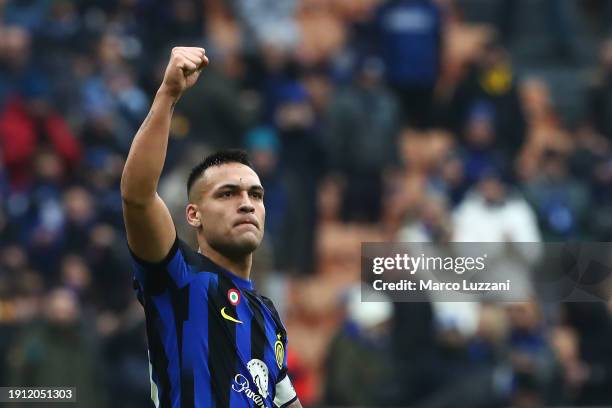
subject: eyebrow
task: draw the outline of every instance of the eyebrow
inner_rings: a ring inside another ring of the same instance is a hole
[[[236,184],[224,184],[215,189],[215,191],[218,191],[224,189],[236,190],[240,190],[241,189],[240,185]],[[247,190],[252,191],[257,191],[264,192],[264,188],[260,185],[259,184],[255,184],[250,186]]]

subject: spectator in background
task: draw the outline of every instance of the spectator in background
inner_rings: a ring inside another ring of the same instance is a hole
[[[562,59],[571,59],[576,55],[572,41],[575,37],[575,15],[577,11],[573,1],[559,0],[544,0],[545,13],[541,13],[545,20],[541,22],[546,28],[549,39],[551,43],[554,55]],[[508,47],[511,45],[516,33],[520,27],[518,23],[519,10],[523,1],[519,0],[504,0],[500,3],[499,12],[499,28],[504,45]]]
[[[392,359],[391,344],[389,340],[390,325],[393,315],[393,307],[387,298],[375,293],[367,293],[369,302],[361,302],[361,288],[357,286],[349,290],[346,302],[346,319],[343,326],[333,339],[327,355],[324,403],[330,406],[385,406],[392,402],[397,392],[393,374],[389,369]]]
[[[81,255],[75,254],[68,254],[62,258],[60,269],[60,276],[55,278],[65,287],[74,293],[79,301],[89,314],[88,318],[92,317],[93,310],[91,310],[92,302],[95,296],[92,286],[92,273],[89,266]]]
[[[483,101],[473,105],[466,120],[464,135],[464,145],[460,155],[462,155],[464,182],[469,189],[487,170],[496,167],[503,168],[507,167],[509,161],[504,150],[499,148],[495,132],[495,108],[489,103]]]
[[[487,106],[489,116],[493,122],[493,131],[496,147],[506,150],[510,157],[514,156],[522,144],[525,137],[525,120],[518,93],[516,73],[514,71],[507,51],[498,44],[491,42],[483,49],[476,63],[463,81],[459,83],[450,103],[449,126],[459,135],[463,132],[466,121],[474,111],[476,106]]]
[[[453,216],[454,231],[453,240],[459,242],[540,242],[540,234],[535,214],[526,201],[505,181],[501,169],[490,167],[482,172],[475,187],[455,210]]]
[[[442,381],[438,372],[438,368],[436,336],[436,330],[432,305],[428,302],[393,302],[393,320],[391,330],[391,336],[393,361],[391,367],[391,372],[396,381],[396,385],[399,389],[393,397],[395,406],[412,406],[439,390]]]
[[[102,350],[107,368],[107,381],[109,395],[121,396],[120,400],[114,398],[113,407],[122,408],[138,408],[150,405],[150,394],[151,384],[149,380],[149,373],[146,359],[143,359],[142,352],[147,346],[144,320],[140,310],[140,304],[135,304],[130,307],[122,314],[112,321],[112,331],[103,333],[104,339]]]
[[[150,102],[145,93],[138,85],[135,79],[135,72],[127,63],[126,49],[128,45],[128,38],[111,32],[103,33],[97,45],[96,62],[94,69],[85,76],[81,89],[81,103],[88,119],[95,123],[100,123],[107,127],[116,138],[115,142],[125,154],[129,148],[129,136],[137,130],[140,122],[145,115]]]
[[[80,178],[81,182],[85,183],[90,186],[91,192],[96,198],[96,205],[100,220],[107,222],[118,228],[122,227],[123,223],[122,218],[121,198],[119,190],[120,178],[124,163],[124,160],[118,155],[102,147],[100,148],[92,147],[87,149],[87,152],[82,164],[85,174]]]
[[[562,305],[563,317],[559,325],[553,332],[552,344],[556,349],[559,362],[563,369],[563,379],[566,398],[574,404],[581,406],[605,405],[609,403],[609,388],[612,383],[612,324],[609,311],[604,303],[567,303]]]
[[[292,0],[280,1],[272,0],[239,0],[233,2],[235,14],[244,22],[245,36],[248,45],[255,46],[262,43],[277,42],[283,42],[289,47],[295,47],[299,36],[299,32],[294,18],[298,5],[298,0]],[[249,44],[249,42],[255,42],[255,44]]]
[[[533,244],[541,241],[541,236],[537,221],[536,215],[525,199],[508,185],[499,169],[491,168],[481,174],[480,179],[472,191],[466,195],[465,199],[455,210],[453,216],[453,242],[509,243],[506,245],[487,245],[488,262],[496,268],[487,269],[486,280],[490,282],[503,282],[508,276],[512,276],[512,292],[507,294],[496,294],[508,300],[534,295],[532,267],[538,260],[540,255],[539,246]]]
[[[549,149],[561,152],[567,156],[571,155],[575,147],[573,137],[562,124],[558,113],[553,104],[550,87],[544,80],[537,78],[527,78],[521,82],[520,91],[522,104],[527,120],[527,129],[526,138],[516,162],[516,172],[518,177],[524,180],[529,180],[538,176],[544,155]]]
[[[5,384],[9,383],[10,371],[8,365],[8,358],[15,342],[18,338],[22,325],[29,323],[40,314],[45,289],[43,280],[39,272],[32,269],[28,262],[27,255],[23,248],[15,244],[9,244],[5,242],[0,251],[0,302],[2,306],[0,312],[0,378]]]
[[[99,6],[105,10],[111,19],[129,33],[133,44],[137,42],[142,49],[144,59],[150,62],[155,56],[150,54],[147,50],[161,50],[170,43],[191,43],[202,40],[205,30],[206,3],[195,0],[162,1],[158,0],[141,1],[119,3],[120,7],[112,7],[112,3],[100,2]]]
[[[588,103],[589,113],[589,118],[596,130],[610,140],[612,140],[612,38],[608,38],[603,44],[600,51],[600,60],[599,71],[593,81],[589,90],[589,99]]]
[[[552,349],[548,343],[543,319],[539,306],[535,301],[519,303],[512,303],[506,307],[509,320],[509,334],[508,338],[509,356],[513,376],[511,396],[511,403],[517,406],[539,406],[555,397],[556,389],[554,388],[557,368]]]
[[[317,187],[327,167],[327,162],[318,131],[315,126],[315,116],[306,91],[301,83],[295,82],[288,84],[281,88],[278,105],[275,111],[275,126],[278,131],[282,148],[280,152],[281,161],[281,171],[292,180],[288,194],[288,217],[292,221],[283,225],[282,240],[285,244],[284,249],[280,254],[279,262],[285,270],[296,270],[306,274],[312,270],[314,263],[314,231],[312,227],[316,222],[316,199]]]
[[[439,196],[434,194],[427,194],[417,207],[415,217],[407,221],[398,234],[398,241],[403,242],[433,242],[440,243],[449,242],[452,235],[447,203],[443,196]]]
[[[33,175],[31,171],[33,159],[39,148],[45,147],[58,154],[61,161],[62,173],[67,174],[75,169],[81,157],[81,146],[62,117],[55,112],[44,94],[44,90],[35,88],[39,85],[32,84],[33,88],[28,89],[22,98],[16,97],[7,102],[0,114],[0,142],[2,147],[3,157],[11,183],[12,189],[18,191],[28,187]]]
[[[85,187],[79,186],[73,186],[66,190],[63,196],[63,205],[65,213],[65,221],[63,225],[63,239],[66,250],[78,253],[84,253],[88,243],[87,238],[90,232],[93,227],[97,217],[95,203],[94,199],[89,191]]]
[[[17,0],[5,5],[3,3],[3,16],[5,21],[10,25],[17,25],[31,32],[36,32],[42,29],[45,18],[49,10],[50,4],[44,0]]]
[[[612,205],[612,188],[610,188],[612,181],[612,155],[610,141],[604,136],[595,131],[590,124],[582,124],[575,132],[576,149],[569,159],[569,165],[575,180],[590,190],[589,199],[589,217],[585,218],[588,237],[596,241],[608,242],[612,236],[612,213],[610,209]]]
[[[54,2],[47,6],[49,8],[44,15],[44,21],[41,28],[39,37],[44,44],[47,52],[54,51],[65,57],[68,50],[76,45],[81,45],[82,39],[78,37],[82,32],[82,20],[78,12],[75,1],[71,0],[61,0],[63,1]],[[53,58],[49,53],[45,57]]]
[[[403,122],[418,127],[431,126],[434,91],[440,72],[442,44],[442,18],[440,10],[433,0],[390,0],[382,3],[376,13],[375,21],[377,40],[375,47],[384,63],[386,80],[390,88],[395,91],[401,104]]]
[[[474,303],[445,303],[446,307],[449,311],[456,304],[463,313],[469,313],[470,317],[464,322],[457,322],[451,325],[445,324],[439,327],[436,344],[436,357],[430,365],[431,374],[436,386],[435,390],[425,395],[419,406],[426,407],[448,407],[459,406],[482,407],[503,406],[507,400],[507,391],[503,389],[508,381],[502,370],[499,370],[500,354],[505,340],[504,333],[486,333],[497,329],[492,327],[491,318],[482,313],[478,322],[478,312],[485,309]],[[497,326],[504,325],[503,314],[497,314]],[[490,376],[497,370],[496,382],[490,381]],[[483,355],[490,353],[488,361]],[[461,315],[454,313],[457,318]]]
[[[326,130],[325,145],[335,169],[346,178],[342,215],[345,221],[375,222],[380,218],[382,187],[381,175],[385,168],[397,162],[396,151],[397,137],[399,125],[399,111],[395,98],[383,85],[382,79],[384,69],[380,60],[373,58],[364,58],[358,66],[353,84],[338,91],[330,102],[326,118]]]
[[[57,266],[58,258],[61,252],[64,217],[62,198],[65,186],[64,174],[60,157],[55,152],[47,150],[39,150],[34,159],[34,175],[32,184],[26,194],[15,194],[27,199],[23,203],[23,213],[20,217],[21,242],[27,243],[33,263],[43,272],[47,274],[51,273],[52,269]]]
[[[181,99],[181,103],[177,107],[171,132],[178,140],[187,138],[200,142],[204,137],[210,147],[216,149],[233,147],[241,145],[243,136],[258,114],[259,95],[250,93],[244,89],[248,68],[238,51],[229,49],[220,52],[215,63],[208,72],[210,80],[197,85]],[[201,109],[205,105],[210,109]],[[181,159],[178,154],[177,161]],[[172,149],[168,154],[173,154]]]
[[[16,343],[10,359],[11,369],[10,384],[36,386],[65,386],[69,384],[77,388],[79,404],[89,407],[105,407],[106,394],[103,388],[99,387],[102,372],[98,366],[100,360],[96,358],[96,348],[90,337],[92,333],[84,332],[82,326],[80,305],[75,295],[65,288],[56,288],[49,293],[45,306],[45,319],[35,323],[25,331],[20,341]]]
[[[7,26],[0,26],[0,33],[2,37],[0,44],[0,109],[8,98],[20,93],[24,85],[36,78],[38,73],[31,63],[32,37],[29,31],[20,26],[9,25]]]
[[[121,314],[133,301],[133,293],[130,285],[132,281],[131,277],[124,273],[122,266],[128,262],[129,257],[126,247],[118,240],[119,233],[110,225],[102,223],[96,223],[89,229],[87,246],[84,250],[94,276],[94,284],[100,297],[99,310],[110,310]]]
[[[168,41],[179,43],[190,43],[196,41],[201,41],[204,31],[205,26],[204,22],[205,10],[205,3],[195,0],[179,0],[168,3],[156,1],[155,8],[161,21],[160,22],[164,28],[160,30],[161,26],[153,25],[150,26],[151,31],[159,31],[159,35],[163,43],[168,43]],[[169,32],[172,38],[167,37]],[[148,6],[141,5],[143,8]],[[166,8],[166,10],[160,11]]]
[[[572,177],[568,169],[567,159],[563,153],[553,150],[547,150],[543,155],[538,176],[524,185],[524,190],[526,197],[537,213],[543,236],[546,241],[561,241],[581,238],[580,231],[583,231],[588,211],[589,202],[588,189]]]
[[[54,108],[51,90],[45,76],[34,70],[35,62],[31,57],[31,39],[28,32],[18,27],[5,28],[6,35],[4,51],[0,58],[0,151],[13,190],[25,190],[32,181],[32,161],[39,147],[47,147],[56,152],[62,160],[63,172],[67,173],[75,169],[81,157],[81,146],[63,117]]]
[[[606,0],[588,0],[580,2],[584,12],[591,18],[588,22],[590,26],[595,26],[599,33],[606,35],[610,34],[612,28],[610,24],[612,20],[612,3]]]

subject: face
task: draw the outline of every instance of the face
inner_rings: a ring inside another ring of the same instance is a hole
[[[495,178],[486,178],[480,182],[478,186],[481,194],[488,202],[493,203],[498,203],[502,202],[505,196],[506,191],[503,183]]]
[[[218,166],[213,166],[207,169],[204,174],[192,187],[190,202],[187,207],[187,219],[190,224],[199,230],[210,247],[223,255],[231,258],[244,256],[250,254],[259,246],[264,234],[265,212],[263,201],[263,190],[258,176],[251,168],[239,163],[228,163]]]
[[[468,143],[475,147],[485,147],[489,145],[493,142],[493,137],[494,137],[492,124],[490,120],[482,118],[484,119],[477,119],[473,120],[468,124],[467,129],[467,137]]]
[[[48,320],[53,324],[59,326],[68,326],[76,322],[80,314],[78,302],[74,294],[66,289],[56,289],[48,295],[45,311]]]

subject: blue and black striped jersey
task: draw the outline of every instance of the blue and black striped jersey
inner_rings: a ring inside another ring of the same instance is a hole
[[[203,255],[195,251],[177,237],[167,257],[159,263],[154,264],[141,260],[133,253],[134,286],[139,301],[145,309],[150,369],[152,399],[157,407],[230,407],[285,407],[298,398],[287,375],[286,361],[287,333],[272,302],[255,291],[251,281],[241,278],[222,268]]]

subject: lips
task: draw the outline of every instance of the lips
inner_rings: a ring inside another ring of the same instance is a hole
[[[242,219],[235,223],[234,226],[238,226],[246,224],[248,225],[252,225],[259,229],[259,226],[257,220],[249,218],[250,219]]]

